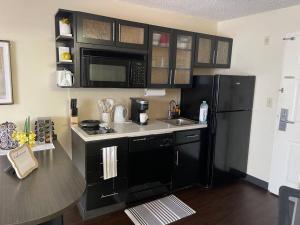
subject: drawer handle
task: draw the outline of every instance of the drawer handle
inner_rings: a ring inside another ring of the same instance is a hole
[[[161,144],[158,146],[163,147],[170,147],[172,145],[168,143],[169,144]]]
[[[112,196],[118,195],[118,193],[116,192],[111,194],[105,195],[104,196],[102,193],[101,198],[113,197]]]
[[[186,135],[186,138],[195,138],[200,136],[197,134],[193,135]]]
[[[144,141],[146,141],[146,138],[141,138],[137,139],[134,139],[133,142]]]

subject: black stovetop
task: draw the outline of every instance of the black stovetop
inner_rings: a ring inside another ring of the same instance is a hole
[[[100,127],[87,127],[79,126],[83,131],[89,135],[95,135],[102,134],[115,133],[114,129],[110,128]]]

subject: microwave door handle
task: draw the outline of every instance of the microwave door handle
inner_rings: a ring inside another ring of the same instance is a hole
[[[132,72],[133,74],[132,62],[130,62],[129,64],[129,68],[128,83],[128,87],[131,87],[132,81]]]

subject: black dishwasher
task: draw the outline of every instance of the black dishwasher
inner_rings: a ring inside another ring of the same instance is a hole
[[[171,178],[173,170],[174,154],[174,134],[161,134],[159,135],[155,135],[139,137],[130,138],[129,143],[129,196],[128,201],[135,201],[154,196],[169,193],[171,186]]]

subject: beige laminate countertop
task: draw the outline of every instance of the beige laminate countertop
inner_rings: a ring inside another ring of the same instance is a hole
[[[171,133],[175,131],[189,130],[202,128],[206,128],[208,126],[204,124],[196,124],[180,126],[175,126],[159,120],[150,120],[147,125],[139,125],[135,123],[131,122],[119,123],[121,124],[112,123],[111,127],[115,130],[115,133],[102,134],[94,135],[89,135],[84,132],[80,127],[76,126],[72,126],[72,130],[78,134],[85,142],[101,140],[109,139],[127,137],[133,137],[151,135],[167,133]]]

